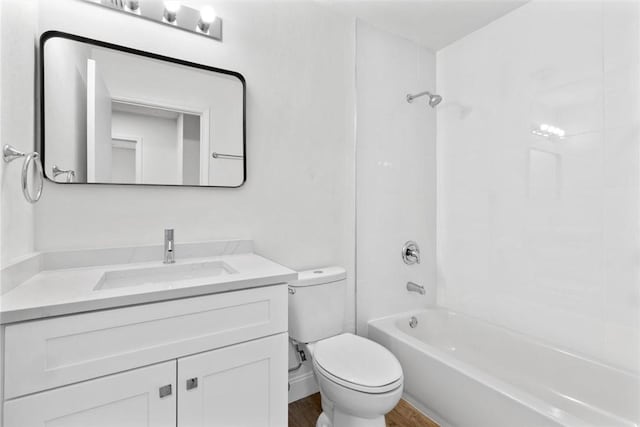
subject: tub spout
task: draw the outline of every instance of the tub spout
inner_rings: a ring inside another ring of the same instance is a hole
[[[423,286],[415,283],[413,282],[407,282],[407,283],[406,287],[409,292],[416,292],[424,296],[426,292]]]

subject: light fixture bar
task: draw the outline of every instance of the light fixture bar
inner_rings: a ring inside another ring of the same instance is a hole
[[[217,40],[222,42],[222,19],[216,16],[212,22],[207,22],[211,13],[210,8],[205,7],[202,11],[183,5],[178,1],[172,1],[168,2],[149,0],[83,0],[89,3],[107,8],[165,25]],[[206,31],[202,30],[206,27]]]

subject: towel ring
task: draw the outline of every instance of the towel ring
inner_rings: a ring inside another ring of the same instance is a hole
[[[23,194],[26,200],[30,203],[36,203],[40,198],[42,194],[44,182],[43,169],[40,160],[40,156],[38,152],[25,153],[18,150],[14,147],[10,145],[5,145],[3,148],[3,157],[5,162],[9,163],[19,158],[24,158],[21,176],[21,185]],[[34,163],[37,171],[38,181],[37,189],[33,197],[28,187],[28,170],[31,163]]]

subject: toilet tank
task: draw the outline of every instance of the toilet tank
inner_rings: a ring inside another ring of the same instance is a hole
[[[299,272],[299,277],[297,281],[289,283],[289,296],[288,300],[289,318],[289,336],[298,342],[305,343],[313,342],[339,334],[343,331],[345,305],[346,279],[346,272],[344,268],[335,266]]]

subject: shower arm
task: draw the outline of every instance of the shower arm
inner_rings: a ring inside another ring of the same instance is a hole
[[[407,102],[411,103],[414,99],[427,95],[432,96],[432,95],[429,91],[425,91],[414,95],[408,94],[407,94],[406,98]]]

